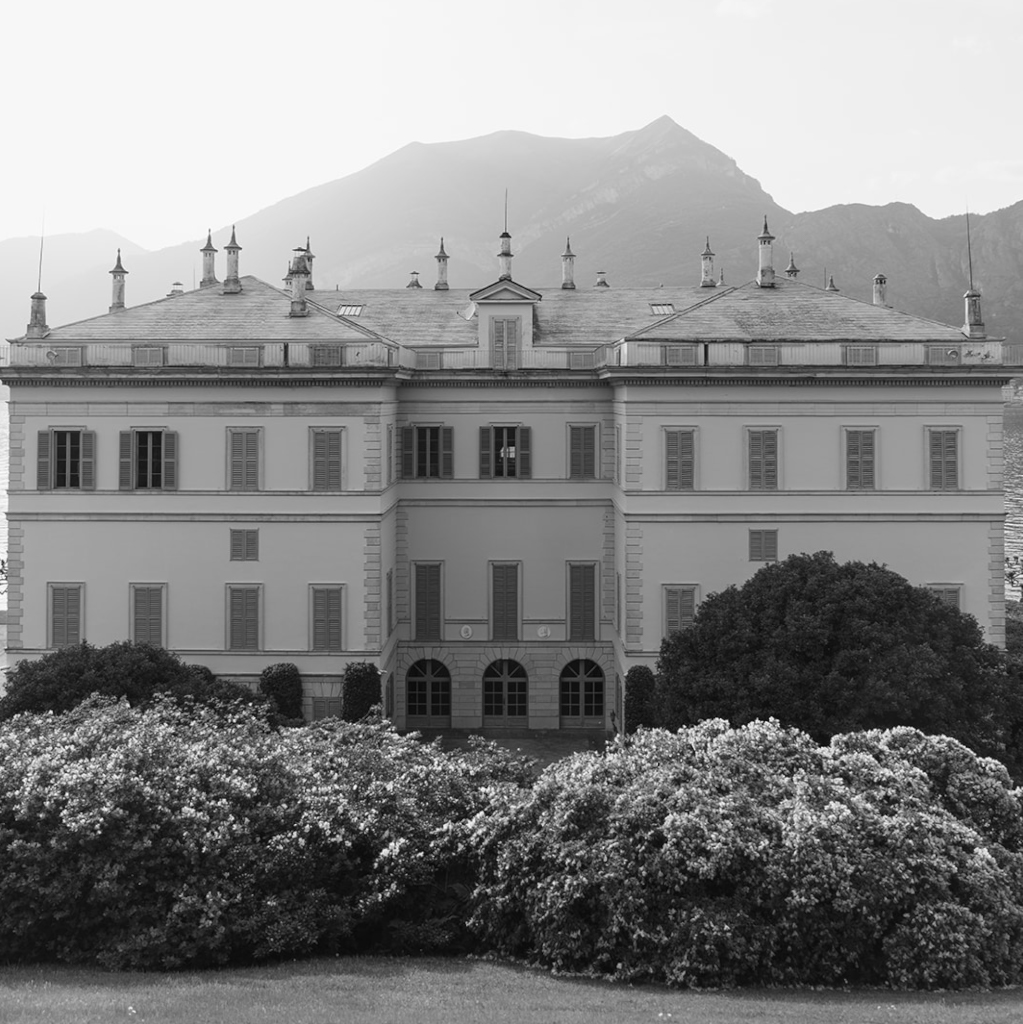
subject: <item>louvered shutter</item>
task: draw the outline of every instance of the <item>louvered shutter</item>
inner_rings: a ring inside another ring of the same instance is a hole
[[[931,430],[930,438],[931,489],[958,489],[958,433],[954,430]]]
[[[50,430],[38,431],[37,440],[37,490],[43,490],[52,489],[52,436]]]
[[[517,475],[521,478],[531,478],[531,427],[522,426],[518,428],[517,449]]]
[[[750,430],[749,435],[749,462],[750,488],[756,490],[776,490],[778,485],[777,430]]]
[[[246,536],[249,531],[239,530],[230,530],[230,560],[246,560]]]
[[[325,491],[329,489],[328,477],[329,473],[328,437],[325,431],[313,431],[313,491]]]
[[[80,466],[80,488],[84,490],[95,490],[95,469],[96,435],[94,431],[81,431],[80,452],[81,461]]]
[[[440,427],[440,443],[441,447],[440,458],[440,474],[441,478],[449,479],[453,478],[453,427]]]
[[[495,369],[505,369],[505,332],[506,320],[490,319],[490,336],[493,364]]]
[[[156,646],[163,646],[162,631],[162,587],[136,587],[133,592],[134,596],[134,640],[138,643],[146,643]]]
[[[176,490],[178,486],[178,433],[171,431],[165,431],[162,435],[162,488],[166,490]]]
[[[764,431],[763,448],[764,470],[764,490],[777,490],[778,482],[778,458],[777,431]]]
[[[480,427],[480,478],[491,478],[493,474],[493,431],[491,427]]]
[[[595,427],[570,427],[570,478],[577,479],[591,479],[595,477]]]
[[[313,650],[318,651],[342,651],[341,622],[342,592],[340,588],[313,588]]]
[[[569,565],[570,605],[569,639],[573,641],[593,640],[595,636],[596,594],[594,565]]]
[[[493,640],[511,640],[518,639],[518,595],[517,588],[518,566],[514,564],[493,564],[492,569],[493,629]]]
[[[230,649],[235,650],[257,650],[259,639],[258,607],[259,595],[258,589],[238,587],[231,590],[230,595]]]
[[[133,435],[131,431],[121,431],[119,435],[119,489],[133,489]]]
[[[874,432],[870,430],[849,430],[847,434],[847,489],[874,489]]]
[[[407,426],[402,429],[402,448],[401,471],[403,479],[412,479],[415,475],[415,427]]]
[[[668,634],[688,627],[692,624],[695,613],[695,590],[691,587],[675,587],[666,589],[665,627]]]
[[[257,490],[259,485],[258,476],[258,456],[259,438],[258,431],[253,430],[244,432],[244,490]]]
[[[231,431],[229,436],[230,440],[230,474],[229,489],[234,490],[242,490],[244,485],[244,445],[243,434],[238,431]]]
[[[440,565],[416,565],[415,582],[415,607],[416,613],[415,634],[417,640],[440,640]]]
[[[770,561],[776,561],[778,557],[778,530],[765,530],[763,533],[763,551],[764,559]]]
[[[760,530],[751,530],[749,533],[749,561],[760,561],[764,560],[763,540],[764,532]]]
[[[669,430],[666,434],[666,486],[668,490],[691,490],[694,485],[694,432],[687,430]],[[751,472],[753,462],[751,449]]]
[[[259,533],[257,529],[243,531],[244,541],[244,560],[258,560],[258,545]]]
[[[55,648],[78,644],[81,640],[80,620],[81,616],[81,589],[78,585],[67,587],[53,587],[51,591],[51,643]]]
[[[516,369],[518,364],[519,334],[519,322],[518,318],[505,321],[505,334],[504,338],[505,352],[505,369],[510,370]]]

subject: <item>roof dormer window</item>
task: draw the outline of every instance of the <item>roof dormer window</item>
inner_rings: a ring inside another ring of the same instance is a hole
[[[650,303],[651,314],[658,316],[664,316],[674,314],[675,310],[673,303]]]
[[[356,317],[360,316],[364,307],[362,304],[341,304],[337,310],[337,315],[347,317]]]

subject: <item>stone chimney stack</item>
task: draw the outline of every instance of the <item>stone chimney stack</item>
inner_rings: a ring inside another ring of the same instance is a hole
[[[215,275],[215,255],[218,250],[213,246],[211,236],[211,230],[208,230],[208,236],[206,244],[200,251],[202,253],[203,263],[202,278],[200,282],[200,288],[210,287],[219,283]]]
[[[309,272],[305,249],[296,248],[294,257],[289,269],[289,274],[292,290],[291,307],[289,315],[293,317],[304,317],[308,315],[308,309],[305,296],[307,282],[309,278]]]
[[[876,306],[887,306],[886,297],[886,278],[884,274],[878,273],[873,280],[873,304]]]
[[[125,277],[128,272],[123,268],[121,260],[121,250],[118,248],[115,266],[110,272],[112,276],[112,302],[109,308],[110,314],[125,309]]]
[[[606,279],[606,272],[602,270],[597,270],[597,280],[593,287],[596,288],[610,288],[610,286]]]
[[[407,289],[421,289],[422,286],[418,279],[418,272],[413,270],[410,274],[410,279],[406,286]]]
[[[757,285],[762,288],[773,288],[775,284],[775,273],[773,267],[772,244],[774,237],[769,231],[766,214],[762,234],[758,237],[759,247],[759,267],[757,277]]]
[[[712,288],[716,286],[714,278],[713,259],[715,255],[710,248],[708,235],[706,242],[705,249],[701,255],[701,279],[700,286],[704,288]]]
[[[447,277],[448,271],[448,256],[445,251],[444,246],[444,240],[441,236],[439,251],[435,258],[438,264],[437,271],[437,280],[433,290],[449,290],[449,286]]]
[[[506,229],[500,236],[501,249],[498,255],[500,269],[499,280],[512,280],[511,267],[511,261],[513,257],[511,250],[511,236]]]
[[[833,273],[832,275],[829,275],[828,283],[825,290],[833,292],[839,292],[840,289],[835,285]]]
[[[561,286],[563,290],[575,290],[576,286],[574,282],[574,265],[575,255],[572,251],[570,245],[570,238],[566,238],[566,251],[561,255],[562,265],[562,284]]]
[[[786,267],[785,272],[786,276],[791,279],[796,279],[800,271],[796,266],[794,262],[794,255],[790,250],[790,258],[789,265]]]
[[[236,294],[241,292],[242,288],[239,276],[239,254],[241,247],[236,243],[235,229],[233,225],[230,242],[224,247],[227,255],[227,270],[223,290],[224,294]]]
[[[173,297],[184,293],[183,284],[179,281],[172,282],[171,291],[165,297]]]
[[[307,237],[305,253],[309,276],[306,283],[306,290],[314,290],[315,287],[312,279],[314,255],[311,251],[310,244],[310,239],[307,234]]]
[[[965,322],[963,328],[963,334],[970,339],[982,340],[986,338],[986,332],[981,313],[981,294],[971,286],[964,295],[965,311]]]
[[[26,338],[42,339],[50,332],[46,322],[46,296],[40,290],[31,296],[30,320],[26,332]]]

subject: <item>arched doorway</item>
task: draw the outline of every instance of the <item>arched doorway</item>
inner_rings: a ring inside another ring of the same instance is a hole
[[[605,678],[602,669],[592,660],[580,659],[568,663],[562,671],[560,678],[560,728],[582,728],[603,729],[605,708],[604,694]]]
[[[408,728],[449,728],[451,724],[451,674],[443,663],[434,659],[424,659],[414,663],[408,670],[406,676],[406,724]]]
[[[498,659],[487,667],[483,675],[483,727],[523,727],[527,724],[528,704],[528,675],[523,666],[514,660]]]

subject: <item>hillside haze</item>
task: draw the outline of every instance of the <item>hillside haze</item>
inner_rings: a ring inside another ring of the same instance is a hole
[[[699,278],[700,254],[708,236],[727,283],[738,284],[755,276],[758,236],[766,213],[775,237],[775,269],[784,269],[792,249],[803,279],[823,286],[825,267],[843,293],[870,301],[872,276],[881,271],[889,278],[888,302],[900,309],[954,324],[963,322],[962,295],[969,281],[964,217],[933,220],[908,204],[840,206],[797,215],[783,209],[728,156],[663,116],[642,129],[607,138],[568,140],[508,131],[456,142],[408,145],[359,172],[293,196],[236,223],[242,272],[279,284],[292,249],[311,239],[316,287],[403,287],[415,269],[424,287],[433,287],[439,238],[444,236],[452,288],[477,288],[497,277],[498,237],[504,226],[505,188],[516,279],[539,290],[560,285],[560,257],[568,237],[577,256],[575,278],[580,289],[590,287],[602,269],[613,286],[693,283]],[[119,244],[123,250],[129,306],[161,297],[178,280],[188,289],[199,279],[205,228],[199,224],[192,240],[149,254],[114,236],[89,239],[110,245],[105,257],[83,252],[80,266],[44,266],[43,290],[49,297],[48,320],[52,326],[105,312],[110,301],[110,270]],[[984,294],[984,313],[989,333],[1023,341],[1023,202],[1004,210],[971,219],[974,279]],[[27,320],[38,252],[9,251],[0,242],[0,264],[11,287],[4,292],[0,323],[7,338],[22,335]],[[230,224],[213,231],[218,277],[223,278]],[[27,276],[31,283],[19,295],[12,285]]]

